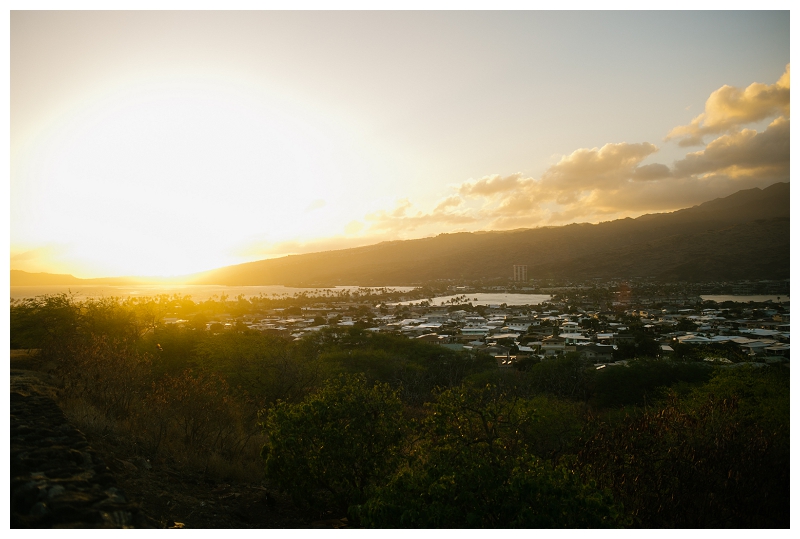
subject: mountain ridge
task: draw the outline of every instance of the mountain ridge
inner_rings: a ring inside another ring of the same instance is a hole
[[[764,188],[747,189],[688,208],[597,223],[574,223],[562,226],[515,230],[446,233],[413,240],[394,240],[353,248],[294,255],[239,264],[185,276],[180,280],[188,284],[329,286],[338,285],[411,285],[438,279],[472,280],[511,277],[512,264],[527,264],[529,278],[566,278],[570,279],[651,277],[668,280],[781,279],[789,277],[789,182],[783,182]],[[78,280],[86,284],[101,284],[100,279]]]
[[[436,279],[471,279],[510,277],[512,264],[527,264],[530,278],[545,277],[538,269],[546,270],[546,276],[609,277],[620,272],[612,271],[593,272],[570,270],[569,262],[580,258],[621,249],[641,249],[641,259],[648,258],[646,242],[673,236],[685,236],[684,241],[697,234],[763,219],[786,219],[785,225],[770,229],[770,234],[779,233],[780,239],[770,247],[786,254],[768,275],[788,278],[788,255],[789,183],[779,183],[766,188],[745,190],[689,208],[667,213],[646,215],[594,224],[578,223],[555,227],[502,231],[448,233],[414,240],[398,240],[350,249],[305,254],[247,263],[198,274],[196,284],[263,284],[326,285],[345,284],[378,285],[390,282],[394,284],[413,284]],[[750,278],[768,278],[757,273],[764,268],[731,272],[722,267],[708,275],[695,275],[693,279],[732,278],[733,273]],[[651,276],[653,269],[643,267],[641,272],[630,271],[622,277]],[[713,254],[716,244],[707,241],[703,243]],[[689,261],[685,254],[677,257],[684,265]],[[760,242],[756,242],[755,251],[767,248]],[[655,273],[669,275],[668,267]],[[737,232],[744,240],[745,227]]]

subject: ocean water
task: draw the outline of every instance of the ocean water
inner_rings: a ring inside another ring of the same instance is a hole
[[[439,296],[427,299],[431,306],[450,305],[455,299],[457,304],[470,303],[474,306],[481,305],[499,305],[504,303],[510,306],[533,305],[537,305],[551,300],[552,296],[548,294],[530,294],[508,293],[472,293],[447,296]],[[419,304],[423,299],[396,303],[400,305],[406,305]]]
[[[356,286],[340,286],[329,288],[296,288],[279,285],[259,286],[182,285],[132,285],[122,286],[100,285],[51,285],[47,286],[10,286],[10,299],[19,299],[65,293],[74,293],[77,299],[84,299],[108,297],[145,297],[165,294],[190,296],[194,301],[204,301],[215,296],[219,298],[224,294],[230,299],[243,295],[247,298],[262,296],[269,297],[292,296],[297,293],[329,290],[333,293],[342,290],[356,290],[360,288]],[[476,305],[498,305],[504,303],[508,305],[537,305],[552,299],[551,295],[539,294],[488,293],[474,293],[461,295],[439,296],[427,299],[432,305],[437,306],[448,303],[457,298],[466,297],[465,303]],[[754,295],[747,296],[727,295],[700,295],[702,299],[718,302],[731,301],[740,303],[757,302],[789,303],[789,296]],[[383,287],[400,292],[409,292],[416,287]],[[399,303],[405,306],[422,300],[416,300]]]
[[[215,296],[219,298],[224,294],[230,299],[236,299],[240,294],[246,298],[262,296],[269,297],[292,296],[299,293],[317,291],[331,291],[334,295],[337,291],[348,290],[356,290],[364,287],[352,286],[340,286],[328,288],[296,288],[279,285],[261,286],[182,285],[134,285],[122,286],[100,285],[52,285],[48,286],[10,286],[11,299],[21,299],[47,295],[66,293],[73,293],[78,300],[85,299],[116,297],[122,298],[135,297],[150,297],[164,294],[173,295],[191,296],[193,301],[204,301]],[[400,292],[414,291],[414,287],[381,287]]]
[[[742,303],[755,302],[765,302],[770,301],[773,303],[789,303],[789,296],[759,295],[752,295],[748,296],[740,295],[701,295],[700,297],[705,301],[714,301],[720,303],[727,301]]]

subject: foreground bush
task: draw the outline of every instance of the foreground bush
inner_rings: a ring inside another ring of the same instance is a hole
[[[648,528],[667,527],[698,528],[789,527],[789,392],[788,373],[766,369],[741,368],[735,370],[721,369],[709,383],[696,389],[686,399],[672,393],[664,403],[639,412],[614,423],[601,422],[578,457],[587,476],[613,491],[633,517],[635,525]]]
[[[599,407],[618,407],[630,405],[646,405],[654,402],[665,394],[666,388],[681,384],[688,387],[698,385],[707,381],[713,373],[713,368],[703,362],[677,362],[648,359],[637,359],[630,361],[626,367],[609,367],[595,373],[592,382],[593,403]]]
[[[320,391],[298,404],[278,403],[266,416],[262,426],[269,440],[261,452],[266,462],[266,476],[291,495],[298,505],[321,509],[328,501],[343,513],[351,504],[363,502],[367,488],[384,479],[396,466],[400,445],[405,436],[403,406],[396,392],[384,384],[369,385],[363,376],[342,376],[328,381]]]
[[[86,338],[69,341],[58,351],[55,373],[62,379],[64,396],[71,399],[79,398],[85,400],[111,418],[125,418],[130,414],[132,407],[144,397],[152,379],[150,375],[151,360],[149,356],[141,354],[127,344],[104,337],[91,336]]]
[[[229,459],[239,458],[243,449],[256,432],[252,427],[255,422],[254,414],[247,413],[252,407],[247,395],[235,394],[220,375],[207,371],[187,370],[176,376],[166,376],[155,383],[145,399],[144,406],[138,417],[141,424],[139,435],[146,443],[146,447],[155,455],[165,441],[172,446],[174,455],[191,452],[204,455],[217,454]]]
[[[209,471],[209,464],[216,461],[235,462],[239,468],[250,468],[254,462],[259,462],[259,445],[254,440],[257,434],[256,415],[258,408],[246,394],[232,390],[220,375],[201,370],[161,376],[153,373],[151,356],[142,353],[129,343],[102,336],[87,335],[67,341],[56,353],[49,354],[54,360],[54,372],[61,382],[60,405],[79,427],[105,436],[109,435],[141,455],[153,459],[165,459],[178,466]],[[222,470],[220,476],[245,475],[226,465],[216,467]]]
[[[424,423],[420,443],[408,468],[400,472],[387,486],[374,488],[370,497],[356,512],[364,525],[375,527],[463,528],[520,527],[551,528],[608,527],[621,524],[619,509],[609,496],[582,482],[578,476],[562,467],[556,467],[530,454],[529,440],[537,435],[537,419],[541,414],[530,401],[508,398],[491,386],[480,390],[459,388],[441,393]]]

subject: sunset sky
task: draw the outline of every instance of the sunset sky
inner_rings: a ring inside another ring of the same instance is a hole
[[[745,189],[789,180],[789,11],[753,12],[91,12],[15,11],[10,17],[10,218],[11,268],[91,277],[129,275],[180,275],[247,261],[460,231],[495,230],[602,221],[687,207]]]

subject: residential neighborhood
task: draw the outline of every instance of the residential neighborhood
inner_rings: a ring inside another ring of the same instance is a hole
[[[377,300],[369,291],[349,297],[311,296],[289,307],[255,308],[237,316],[225,312],[205,323],[204,330],[213,332],[249,330],[296,339],[325,328],[357,327],[366,331],[394,333],[458,351],[483,352],[494,356],[500,368],[518,366],[526,362],[547,360],[571,353],[579,354],[599,368],[623,365],[633,357],[686,358],[721,363],[780,363],[789,361],[789,324],[788,281],[749,283],[717,283],[674,285],[660,285],[650,282],[581,283],[550,287],[536,286],[521,287],[518,282],[503,285],[463,284],[445,284],[425,291],[429,295],[457,292],[460,296],[438,305],[435,298],[408,300],[416,294],[395,295],[400,301],[387,301],[380,295]],[[547,292],[550,299],[536,304],[509,305],[505,304],[475,305],[470,294],[493,292],[512,293],[519,300],[523,293]],[[703,300],[702,292],[734,291],[779,293],[783,296],[753,298],[735,295],[713,296],[725,301]],[[186,324],[187,320],[173,315],[162,318],[162,324]]]

